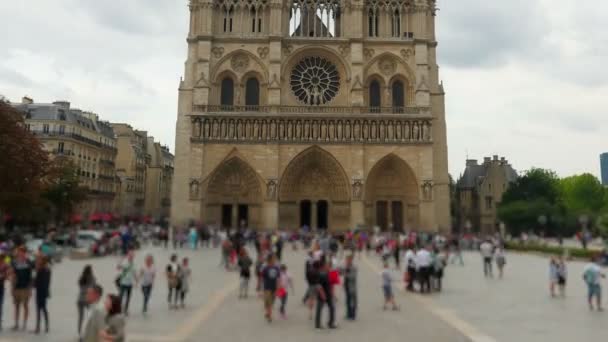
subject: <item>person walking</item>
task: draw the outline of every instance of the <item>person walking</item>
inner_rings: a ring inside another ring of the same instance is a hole
[[[585,266],[583,273],[583,278],[587,286],[588,290],[588,300],[589,308],[592,312],[594,309],[593,301],[595,298],[596,306],[597,311],[603,311],[602,303],[601,278],[605,278],[605,274],[603,273],[599,264],[599,258],[593,256],[590,263]]]
[[[410,243],[405,253],[404,259],[406,266],[406,273],[405,278],[406,286],[406,290],[410,291],[414,291],[414,284],[417,278],[416,267],[416,255]]]
[[[137,277],[136,268],[134,264],[134,253],[131,249],[127,254],[126,258],[117,266],[119,273],[117,280],[119,287],[119,295],[124,307],[124,314],[128,316],[128,312],[131,295],[133,286],[137,281]]]
[[[86,289],[86,300],[89,307],[86,320],[84,324],[84,329],[81,338],[81,342],[101,342],[100,335],[105,326],[105,314],[103,306],[100,303],[103,292],[103,288],[98,285],[94,285]]]
[[[431,285],[430,281],[432,269],[432,257],[430,251],[426,247],[422,247],[416,254],[415,261],[416,259],[416,273],[418,276],[418,280],[420,288],[420,293],[431,293]]]
[[[284,263],[280,267],[279,285],[277,292],[277,296],[280,300],[280,309],[279,311],[282,319],[286,319],[286,305],[288,300],[288,296],[289,290],[294,291],[294,287],[292,277],[288,272],[287,267]]]
[[[121,313],[121,304],[122,300],[117,296],[109,293],[104,303],[104,308],[106,313],[104,321],[106,326],[99,333],[100,337],[103,342],[124,342],[126,338],[125,331],[126,322],[125,318]]]
[[[168,283],[168,298],[167,298],[169,309],[176,309],[177,307],[179,292],[179,280],[178,276],[180,267],[178,263],[178,258],[176,254],[172,254],[170,258],[170,262],[166,268],[166,276]]]
[[[482,256],[483,260],[484,270],[484,276],[487,277],[493,277],[492,265],[492,261],[494,250],[494,246],[490,240],[486,239],[480,246],[480,252]]]
[[[432,272],[433,284],[432,288],[437,291],[442,291],[442,281],[444,274],[444,270],[447,263],[445,255],[436,247],[434,254],[433,253]]]
[[[568,273],[566,264],[562,256],[558,259],[557,272],[558,284],[559,294],[562,298],[566,296],[566,288]]]
[[[353,321],[356,319],[357,305],[357,278],[358,272],[357,267],[353,264],[354,254],[346,256],[345,264],[341,271],[343,275],[344,279],[344,284],[343,284],[345,296],[346,312],[346,319]]]
[[[36,291],[36,327],[34,333],[39,334],[40,333],[41,315],[44,315],[45,325],[45,333],[49,333],[49,316],[47,308],[47,303],[50,293],[51,271],[48,264],[48,258],[45,256],[38,256],[36,264],[36,274],[34,282],[34,287]]]
[[[272,322],[272,312],[280,275],[280,269],[275,264],[275,256],[272,254],[270,254],[267,259],[267,263],[262,271],[262,281],[263,285],[264,297],[265,317],[269,323]]]
[[[79,291],[79,295],[77,300],[78,318],[78,323],[77,327],[78,331],[78,335],[80,336],[83,322],[84,318],[85,310],[88,309],[88,305],[86,296],[88,288],[89,288],[96,284],[96,280],[93,273],[92,266],[90,265],[86,265],[78,281]]]
[[[393,284],[393,278],[392,273],[390,269],[388,261],[384,261],[384,267],[381,273],[382,287],[384,298],[383,310],[387,310],[387,305],[392,305],[392,310],[398,310],[398,306],[397,306],[394,298],[393,289],[392,282]]]
[[[330,264],[323,256],[319,261],[319,280],[317,288],[317,302],[315,318],[315,329],[323,329],[321,322],[322,311],[323,307],[327,305],[329,312],[329,319],[327,325],[328,328],[333,329],[338,328],[335,324],[335,310],[334,297],[331,286],[329,272],[330,274]]]
[[[555,257],[551,257],[550,259],[549,266],[549,280],[550,284],[549,285],[550,293],[551,297],[556,297],[555,289],[558,284],[559,279],[558,278],[558,267],[559,267],[557,259]]]
[[[248,293],[249,283],[251,275],[251,271],[252,261],[248,254],[246,249],[244,247],[240,253],[238,264],[240,271],[240,276],[239,299],[246,298],[248,297]]]
[[[496,263],[499,273],[499,278],[502,279],[504,274],[504,270],[507,260],[506,262],[506,257],[504,249],[501,247],[497,247],[495,250],[494,255],[494,259]]]
[[[19,330],[19,325],[20,309],[23,309],[23,321],[22,330],[26,330],[27,322],[29,314],[29,302],[32,294],[33,276],[33,265],[28,259],[25,247],[19,247],[16,253],[16,257],[11,266],[12,270],[11,276],[13,288],[14,312],[15,323],[13,329],[15,331]]]
[[[5,285],[6,281],[10,278],[10,274],[11,270],[10,266],[7,262],[7,257],[6,253],[3,248],[0,252],[0,330],[2,330],[3,309],[4,305],[5,291]]]
[[[141,288],[143,296],[143,306],[142,313],[146,314],[148,310],[148,306],[154,282],[156,275],[156,269],[154,265],[154,259],[152,255],[148,254],[145,258],[144,264],[139,273],[139,279],[141,279]]]
[[[181,308],[185,308],[185,299],[189,290],[191,278],[191,270],[189,266],[189,258],[183,258],[181,266],[178,272],[179,285],[178,285]]]

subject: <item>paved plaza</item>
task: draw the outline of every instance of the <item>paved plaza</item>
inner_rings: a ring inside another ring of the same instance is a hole
[[[295,293],[290,294],[287,320],[275,320],[271,325],[264,321],[261,301],[253,297],[246,300],[237,299],[236,292],[238,273],[224,271],[218,267],[220,250],[179,251],[180,256],[190,256],[193,277],[188,306],[185,310],[169,311],[166,305],[166,285],[162,274],[171,251],[155,248],[138,251],[136,263],[141,264],[144,254],[150,252],[155,256],[159,273],[152,297],[149,316],[141,315],[142,296],[140,290],[134,291],[128,323],[129,341],[251,341],[252,336],[261,341],[276,342],[287,340],[306,341],[317,339],[325,341],[401,341],[405,340],[442,342],[545,341],[590,341],[608,337],[604,327],[607,317],[605,313],[588,312],[585,302],[585,291],[581,276],[583,263],[569,262],[568,296],[564,299],[551,299],[548,294],[547,258],[509,253],[505,279],[483,279],[480,256],[470,253],[465,255],[466,266],[450,266],[446,271],[443,293],[426,297],[397,291],[397,300],[402,309],[398,312],[383,311],[379,276],[380,262],[375,256],[363,257],[356,260],[359,267],[359,309],[357,322],[344,322],[344,302],[340,288],[337,309],[339,330],[314,330],[306,309],[300,301],[304,291],[303,268],[304,253],[287,251],[285,260],[294,278]],[[52,295],[49,304],[51,316],[51,334],[37,336],[27,333],[13,333],[5,329],[12,325],[12,306],[9,299],[4,306],[4,330],[0,335],[0,341],[76,341],[76,280],[85,263],[93,263],[95,273],[107,292],[116,292],[113,284],[117,256],[80,261],[66,260],[53,268]],[[35,316],[31,315],[28,327],[33,328]]]

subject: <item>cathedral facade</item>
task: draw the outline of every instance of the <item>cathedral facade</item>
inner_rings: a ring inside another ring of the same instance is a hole
[[[190,25],[184,77],[180,83],[176,138],[175,172],[172,199],[172,222],[179,225],[193,220],[224,227],[246,226],[261,229],[293,229],[305,226],[336,231],[359,227],[404,230],[446,231],[450,228],[446,130],[443,86],[439,83],[436,57],[435,16],[437,11],[435,0],[190,0]]]

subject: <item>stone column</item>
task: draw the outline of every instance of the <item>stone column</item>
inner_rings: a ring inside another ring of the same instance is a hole
[[[311,229],[317,229],[318,222],[317,213],[317,201],[311,201]]]

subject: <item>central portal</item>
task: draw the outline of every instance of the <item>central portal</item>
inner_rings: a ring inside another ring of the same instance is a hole
[[[324,230],[328,229],[329,225],[329,218],[328,201],[324,200],[315,201],[307,200],[302,200],[300,203],[300,227],[306,227],[319,229]],[[315,223],[314,228],[312,224],[312,223]]]

